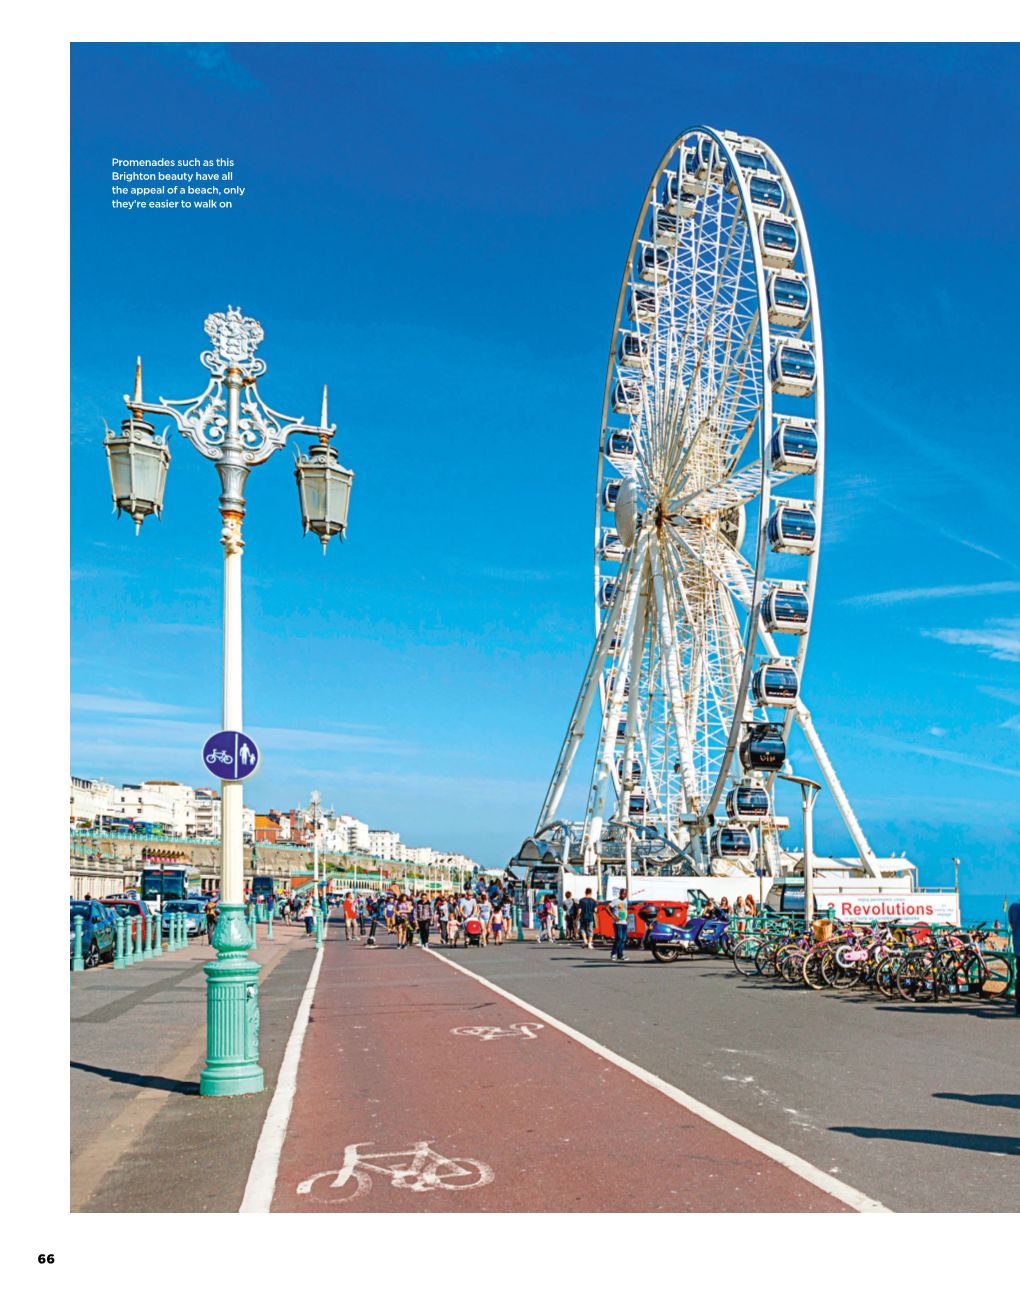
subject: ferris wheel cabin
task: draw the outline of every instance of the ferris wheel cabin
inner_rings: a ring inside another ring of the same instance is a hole
[[[631,322],[654,322],[657,314],[656,294],[654,289],[631,286],[628,301],[628,316]]]
[[[735,152],[738,167],[750,176],[759,172],[769,178],[767,163],[763,154],[747,149],[738,148]],[[723,182],[727,192],[733,195],[738,194],[739,188],[735,173],[728,161],[724,166]]]
[[[602,505],[604,510],[613,512],[622,482],[622,480],[608,480],[603,487],[602,496]]]
[[[635,368],[639,369],[643,367],[648,357],[648,344],[645,338],[638,333],[622,332],[617,352],[617,359],[621,367]]]
[[[633,759],[631,765],[631,779],[635,782],[640,782],[642,773],[642,765],[639,759]],[[625,761],[622,757],[617,760],[617,768],[618,774],[621,780],[625,779]]]
[[[672,251],[672,246],[681,236],[681,228],[680,219],[678,215],[659,210],[656,214],[652,223],[653,236],[659,244],[664,244]]]
[[[739,744],[739,756],[741,764],[748,770],[779,771],[786,759],[786,748],[781,726],[771,723],[748,723],[746,727],[746,734]]]
[[[611,607],[616,590],[617,583],[615,579],[604,577],[600,580],[599,598],[600,607],[605,610]]]
[[[763,662],[753,674],[751,685],[752,698],[757,707],[793,707],[796,703],[799,690],[799,678],[790,660],[773,661]]]
[[[664,246],[644,245],[638,259],[639,276],[642,281],[665,283],[668,279],[671,258],[670,251]]]
[[[818,440],[814,420],[790,417],[777,417],[770,445],[770,456],[773,469],[792,474],[812,474],[817,466]]]
[[[635,379],[619,378],[614,387],[612,397],[612,410],[618,414],[637,414],[641,407],[641,382]],[[633,456],[632,452],[629,456]]]
[[[809,554],[815,550],[817,541],[816,521],[811,504],[800,500],[785,500],[778,503],[769,520],[767,530],[772,552],[787,554]]]
[[[713,829],[710,840],[710,856],[718,860],[754,860],[757,854],[757,841],[753,832],[743,825],[725,825]]]
[[[685,192],[681,189],[678,176],[671,173],[667,173],[663,196],[663,209],[670,215],[688,218],[696,213],[697,206],[696,195]]]
[[[813,343],[792,338],[782,340],[777,343],[770,366],[770,376],[773,393],[804,397],[813,394],[816,377],[816,367]]]
[[[792,265],[797,253],[799,241],[796,225],[793,220],[778,213],[762,220],[759,226],[759,242],[763,264],[770,268],[786,268]]]
[[[770,589],[762,601],[761,616],[766,631],[796,634],[803,634],[808,631],[810,611],[807,595],[799,584],[782,582]]]
[[[728,791],[725,802],[727,816],[730,820],[739,822],[759,820],[769,815],[770,807],[769,795],[763,786],[745,782]]]
[[[616,464],[632,461],[636,455],[636,442],[633,434],[626,430],[612,428],[607,437],[607,455],[610,461]]]
[[[807,318],[810,311],[810,301],[806,275],[789,269],[770,274],[767,285],[768,311],[769,322],[774,326],[797,328]]]
[[[610,562],[623,562],[627,550],[619,538],[618,531],[614,528],[605,528],[602,532],[599,548],[599,560]]]

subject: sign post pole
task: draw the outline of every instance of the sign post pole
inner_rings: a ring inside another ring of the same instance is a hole
[[[223,526],[223,684],[222,693],[223,737],[234,736],[233,746],[215,736],[207,742],[204,754],[206,765],[215,751],[221,771],[222,826],[221,835],[221,901],[212,943],[218,955],[207,966],[207,1064],[200,1078],[200,1094],[221,1096],[256,1093],[264,1089],[264,1074],[258,1062],[259,1012],[257,990],[259,967],[247,954],[254,943],[244,918],[243,829],[243,780],[258,765],[257,749],[242,735],[242,633],[241,594],[242,524],[245,508],[242,489],[249,470],[239,432],[239,397],[246,380],[239,367],[227,366],[224,381],[228,393],[227,422],[220,459],[216,463],[222,487],[219,503]]]

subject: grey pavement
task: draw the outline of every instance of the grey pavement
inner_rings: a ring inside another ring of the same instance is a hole
[[[739,976],[728,961],[700,958],[661,966],[639,949],[623,965],[610,964],[607,949],[584,950],[578,943],[511,942],[503,946],[439,951],[742,1124],[898,1211],[1006,1212],[1020,1210],[1020,1022],[1010,1005],[974,1002],[916,1006],[888,1001],[869,992],[816,992]],[[591,1108],[592,1120],[611,1121],[611,1109]]]
[[[115,1211],[237,1210],[243,1187],[290,1029],[314,957],[314,939],[305,939],[301,928],[276,925],[272,942],[261,925],[255,959],[272,967],[260,991],[260,1056],[268,1087],[262,1095],[225,1100],[199,1098],[196,1085],[204,1062],[205,978],[201,968],[214,952],[203,943],[126,969],[101,968],[73,975],[71,995],[71,1163],[84,1160],[113,1135],[114,1143],[104,1151],[112,1166],[82,1210]],[[166,1098],[147,1122],[144,1100],[161,1092]],[[138,1136],[122,1125],[126,1114],[144,1128]],[[240,1124],[251,1127],[255,1137],[233,1134]],[[116,1136],[123,1130],[126,1152],[119,1153]],[[201,1126],[199,1141],[192,1139],[192,1125]],[[129,1115],[137,1106],[139,1118]]]

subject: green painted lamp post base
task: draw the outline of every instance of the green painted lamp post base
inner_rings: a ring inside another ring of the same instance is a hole
[[[222,905],[211,943],[217,950],[217,959],[204,966],[207,982],[207,1065],[200,1078],[200,1095],[229,1096],[261,1092],[264,1088],[264,1075],[258,1061],[259,1017],[257,980],[260,966],[246,955],[254,943],[245,918],[244,905]]]

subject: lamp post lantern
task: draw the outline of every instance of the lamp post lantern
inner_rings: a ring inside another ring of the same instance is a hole
[[[265,335],[257,321],[228,306],[226,313],[209,314],[204,325],[212,346],[199,357],[211,376],[202,395],[183,400],[143,402],[141,360],[137,362],[133,396],[123,396],[129,415],[122,423],[120,436],[108,429],[104,439],[115,508],[130,514],[138,532],[147,515],[161,516],[166,475],[170,459],[166,432],[157,436],[149,416],[169,417],[200,454],[215,464],[220,480],[221,541],[223,548],[223,730],[242,731],[242,649],[241,586],[242,525],[245,512],[244,485],[251,468],[265,461],[296,432],[317,437],[307,457],[298,456],[295,470],[304,531],[317,533],[325,547],[333,533],[343,536],[353,473],[340,465],[329,442],[337,428],[328,424],[325,387],[319,427],[272,409],[260,398],[256,384],[267,364],[254,353]],[[207,965],[207,1064],[199,1083],[203,1095],[234,1095],[261,1091],[265,1082],[258,1061],[258,965],[246,956],[253,943],[244,916],[243,829],[243,780],[221,780],[221,849],[220,914],[212,940],[218,958]]]

